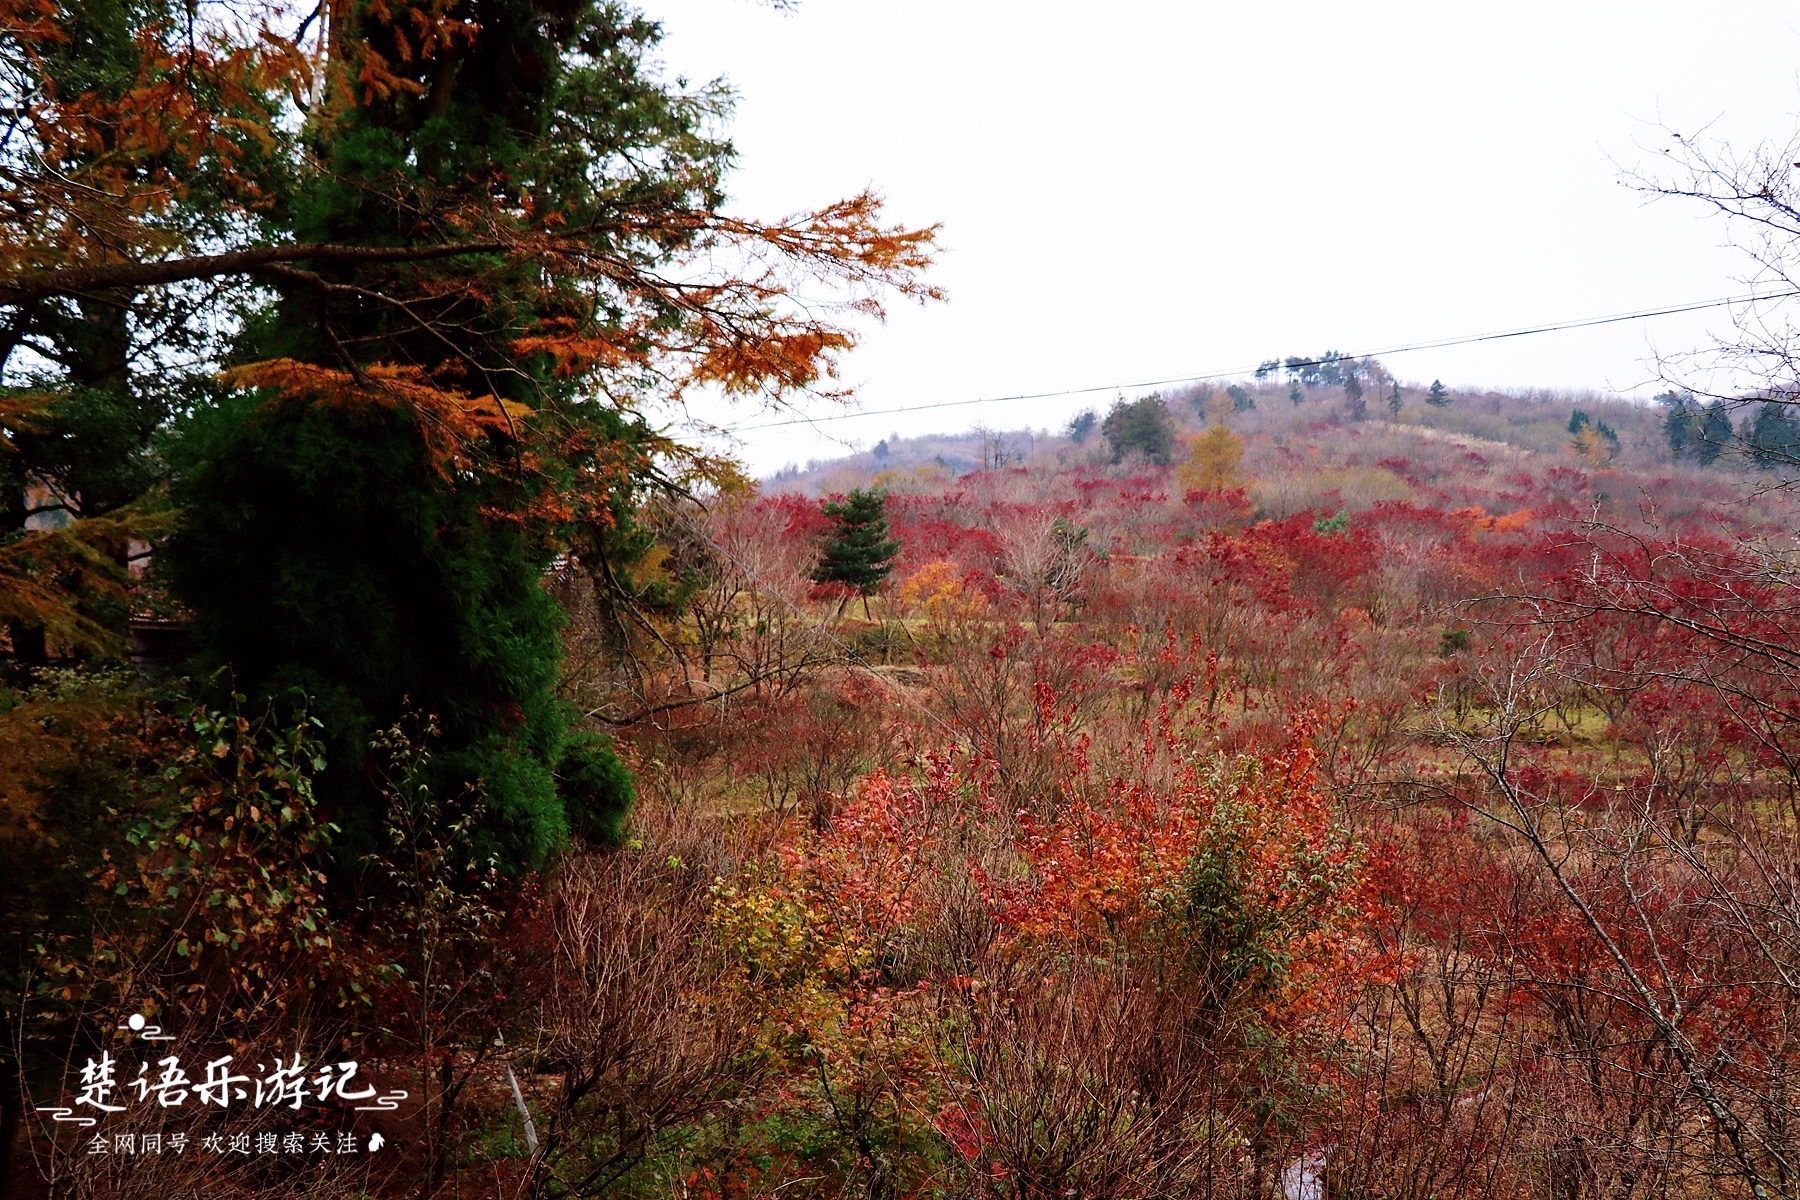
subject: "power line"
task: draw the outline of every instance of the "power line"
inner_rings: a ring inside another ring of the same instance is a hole
[[[868,417],[1014,401],[1048,399],[1113,391],[1136,390],[1252,375],[1267,363],[1260,363],[1255,366],[1156,380],[1100,385],[1052,391],[948,401],[864,411],[835,413],[814,417],[800,417],[739,428],[732,432],[748,432]],[[1782,292],[1731,297],[1667,307],[1494,332],[1392,346],[1341,356],[1348,359],[1386,356],[1591,327],[1697,311],[1743,303],[1774,300],[1800,296],[1800,288]],[[1324,360],[1310,359],[1281,364],[1285,366],[1315,366]]]

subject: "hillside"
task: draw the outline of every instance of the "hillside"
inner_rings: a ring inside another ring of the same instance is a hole
[[[1424,386],[1402,386],[1398,414],[1384,401],[1368,405],[1364,419],[1351,419],[1341,387],[1307,389],[1296,404],[1286,384],[1243,387],[1255,407],[1220,411],[1225,389],[1194,388],[1162,397],[1173,422],[1172,464],[1186,458],[1190,441],[1210,425],[1223,423],[1242,439],[1241,481],[1253,516],[1277,519],[1313,509],[1359,512],[1381,504],[1470,507],[1498,515],[1535,506],[1554,512],[1576,507],[1645,514],[1676,524],[1695,518],[1736,528],[1765,519],[1764,509],[1740,502],[1769,478],[1731,449],[1707,466],[1671,454],[1663,408],[1585,393],[1454,390],[1449,405],[1431,405]],[[996,463],[1056,492],[1055,477],[1072,472],[1153,481],[1177,508],[1187,486],[1174,474],[1129,452],[1116,464],[1094,410],[1095,428],[1081,441],[1063,431],[991,430],[913,438],[885,437],[877,448],[781,472],[763,482],[767,492],[826,496],[858,487],[878,487],[896,495],[926,495],[952,487],[957,479]],[[1576,451],[1569,425],[1578,410],[1617,438],[1600,444],[1596,462]]]
[[[571,694],[621,730],[621,748],[644,782],[630,858],[605,863],[580,885],[621,932],[670,903],[697,937],[630,969],[706,980],[707,1011],[735,1014],[728,1036],[677,1004],[658,1010],[674,1038],[725,1038],[703,1065],[713,1114],[754,1096],[747,1124],[676,1123],[656,1133],[662,1170],[718,1161],[744,1186],[827,1195],[885,1178],[901,1194],[1295,1196],[1308,1171],[1342,1195],[1587,1195],[1571,1176],[1654,1179],[1660,1195],[1713,1195],[1720,1173],[1752,1171],[1713,1135],[1697,1087],[1729,1088],[1728,1114],[1749,1126],[1790,1079],[1789,1056],[1748,1052],[1781,1037],[1794,995],[1772,978],[1793,945],[1756,913],[1786,908],[1799,693],[1786,659],[1800,624],[1783,580],[1794,505],[1741,462],[1672,463],[1654,410],[1567,396],[1457,395],[1449,406],[1403,405],[1399,421],[1348,420],[1322,395],[1296,407],[1272,388],[1241,412],[1177,396],[1173,463],[1110,454],[1104,434],[1024,438],[1021,460],[956,472],[951,453],[983,438],[901,440],[765,492],[662,513],[663,579],[692,588],[686,608],[635,644],[638,662],[661,664],[628,682],[607,669],[605,609],[571,583]],[[888,579],[866,596],[814,581],[841,517],[800,488],[881,487],[896,553]],[[1575,406],[1617,435],[1598,464],[1569,448]],[[1691,1035],[1662,1014],[1708,1012]]]

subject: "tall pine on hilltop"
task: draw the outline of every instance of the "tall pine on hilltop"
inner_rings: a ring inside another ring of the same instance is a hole
[[[885,494],[877,489],[854,489],[841,500],[828,501],[822,506],[824,513],[832,521],[813,577],[816,582],[841,586],[867,599],[876,592],[892,571],[901,543],[890,538],[885,512]]]

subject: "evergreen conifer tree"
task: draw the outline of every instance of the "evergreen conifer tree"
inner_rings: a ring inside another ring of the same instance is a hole
[[[833,523],[825,539],[821,558],[812,576],[816,582],[841,585],[864,597],[873,595],[890,574],[902,543],[890,537],[885,511],[885,494],[877,489],[855,489],[839,500],[828,501],[821,507]]]
[[[1427,403],[1436,407],[1444,407],[1452,403],[1453,399],[1441,381],[1434,379],[1428,391],[1426,399]]]
[[[0,406],[13,409],[0,451],[0,546],[30,537],[31,529],[67,528],[61,547],[12,557],[8,566],[68,588],[66,604],[0,604],[6,610],[0,668],[20,682],[49,661],[51,627],[63,654],[102,658],[123,654],[127,642],[126,537],[146,536],[142,500],[165,474],[153,438],[172,411],[195,403],[206,392],[194,369],[220,350],[222,323],[205,316],[195,295],[179,288],[84,287],[79,294],[43,296],[12,305],[5,317],[0,362],[15,373],[0,390]],[[20,188],[36,165],[48,169],[61,192],[140,204],[158,254],[189,248],[216,236],[217,224],[274,153],[291,144],[284,131],[259,129],[274,104],[268,97],[206,95],[214,138],[200,147],[135,142],[128,133],[142,89],[169,69],[145,29],[192,28],[193,12],[174,0],[87,0],[58,9],[54,36],[34,38],[10,19],[3,34],[31,42],[6,47],[16,107],[1,156],[9,188]],[[31,196],[29,185],[15,192],[6,220],[10,248],[44,235],[56,264],[95,261],[84,258],[83,233],[104,243],[105,261],[141,250],[138,232],[76,211],[79,206]],[[94,133],[51,150],[32,136],[60,105],[42,102],[52,96],[96,115]]]
[[[1693,446],[1695,458],[1703,465],[1710,465],[1715,462],[1723,451],[1733,440],[1735,433],[1729,413],[1723,401],[1716,400],[1706,406],[1701,417],[1698,437]]]
[[[1100,421],[1097,414],[1092,408],[1080,412],[1067,423],[1066,432],[1077,445],[1084,445]]]
[[[114,514],[174,465],[169,540],[152,548],[155,573],[192,615],[199,664],[256,707],[306,694],[331,743],[317,794],[348,835],[335,843],[354,866],[386,816],[369,739],[411,710],[436,717],[428,788],[448,805],[479,795],[481,847],[509,867],[539,863],[573,823],[602,831],[617,822],[570,806],[623,803],[604,739],[572,737],[556,690],[560,613],[541,583],[550,563],[588,572],[608,609],[639,615],[667,589],[633,578],[653,539],[633,518],[645,488],[730,482],[728,464],[651,429],[640,407],[709,384],[738,395],[791,393],[822,378],[855,337],[786,283],[852,288],[860,299],[835,311],[874,313],[889,287],[923,299],[933,232],[884,226],[869,192],[773,224],[722,213],[727,91],[659,77],[656,22],[609,0],[346,1],[303,15],[281,5],[225,6],[217,15],[169,0],[33,1],[0,31],[15,102],[0,158],[9,191],[0,361],[22,346],[71,369],[27,395],[0,389],[0,417],[51,439],[0,464],[0,483],[22,471],[75,501],[86,537],[42,537],[19,505],[0,500],[1,540],[31,548],[0,565],[0,608],[14,627],[0,648],[25,669],[54,619],[90,643],[123,642],[127,538],[139,532]],[[43,562],[51,554],[106,579],[116,610],[110,628],[73,610],[86,596]],[[615,639],[628,654],[642,621]]]
[[[1687,454],[1698,437],[1696,422],[1697,413],[1691,399],[1682,393],[1672,390],[1656,398],[1666,409],[1663,425],[1663,432],[1673,458],[1680,460]]]
[[[1392,381],[1391,389],[1387,402],[1393,417],[1397,419],[1402,411],[1403,403],[1400,385],[1397,380]]]
[[[1787,405],[1777,402],[1765,402],[1759,406],[1746,439],[1752,457],[1763,470],[1770,470],[1800,464],[1800,423],[1789,413]]]
[[[268,272],[274,302],[246,314],[234,360],[261,365],[217,404],[198,408],[173,441],[179,523],[157,557],[192,616],[202,664],[222,668],[252,700],[305,695],[329,742],[319,793],[346,832],[338,842],[347,865],[377,844],[384,812],[367,760],[371,737],[412,709],[430,713],[439,729],[428,786],[448,803],[479,795],[483,848],[511,868],[540,864],[572,830],[616,833],[632,792],[605,738],[570,736],[568,712],[556,692],[562,613],[541,580],[559,551],[619,579],[650,540],[632,521],[656,442],[645,422],[595,395],[578,346],[565,351],[543,332],[595,327],[611,303],[571,278],[566,264],[492,252],[413,262],[365,261]],[[705,134],[717,105],[661,82],[648,66],[660,31],[632,12],[586,1],[487,0],[476,23],[419,55],[412,30],[379,5],[348,5],[332,33],[369,65],[423,75],[379,91],[334,75],[301,132],[316,167],[295,179],[282,209],[293,241],[351,247],[404,246],[418,238],[468,239],[500,222],[497,213],[559,213],[563,229],[621,224],[615,254],[647,265],[680,248],[680,237],[638,242],[623,229],[673,210],[702,211],[717,204],[730,146]],[[571,521],[501,515],[568,512],[533,496],[586,495]]]
[[[1129,403],[1122,401],[1115,403],[1102,425],[1102,430],[1112,450],[1112,460],[1117,463],[1130,453],[1138,453],[1151,462],[1165,466],[1169,464],[1175,444],[1175,428],[1173,418],[1161,397],[1154,394]]]

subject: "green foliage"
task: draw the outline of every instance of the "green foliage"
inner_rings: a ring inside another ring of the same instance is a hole
[[[1702,415],[1698,438],[1693,447],[1695,458],[1704,465],[1709,465],[1716,461],[1725,448],[1733,441],[1735,434],[1729,412],[1723,401],[1716,400],[1706,406]]]
[[[1080,412],[1067,423],[1066,432],[1077,445],[1084,445],[1092,434],[1099,421],[1098,415],[1092,408]]]
[[[1288,375],[1306,387],[1336,386],[1360,372],[1362,368],[1354,359],[1334,350],[1329,350],[1323,354],[1310,358],[1291,356],[1283,361],[1282,366]]]
[[[824,514],[832,520],[813,579],[818,583],[842,585],[866,597],[874,594],[891,572],[901,544],[890,538],[885,512],[885,493],[877,489],[855,489],[840,500],[827,501],[823,506]]]
[[[331,924],[321,897],[329,849],[337,829],[321,812],[312,784],[325,765],[317,720],[301,709],[285,717],[269,707],[254,721],[240,708],[246,697],[234,694],[232,711],[197,710],[182,731],[177,755],[164,755],[170,814],[163,825],[148,819],[126,833],[126,840],[139,848],[136,902],[170,920],[175,955],[192,961],[209,954],[226,958],[226,968],[242,999],[280,1004],[303,970],[320,964],[333,946]]]
[[[27,416],[6,420],[0,443],[0,546],[25,540],[27,526],[76,526],[64,545],[107,543],[105,550],[122,569],[128,535],[148,538],[154,507],[143,502],[163,478],[163,466],[151,449],[154,434],[171,413],[195,400],[196,380],[221,342],[220,324],[200,317],[193,289],[178,286],[158,289],[90,288],[76,298],[44,297],[10,306],[0,355],[8,373],[0,394],[0,413],[31,397]],[[39,104],[49,94],[105,107],[168,75],[154,42],[137,36],[144,28],[179,29],[192,18],[188,7],[170,0],[86,0],[64,7],[57,37],[34,42],[28,54],[9,44],[7,59],[27,76],[10,85]],[[45,565],[56,549],[47,547],[27,572],[40,601],[61,590],[68,599],[57,614],[24,602],[1,614],[11,645],[0,652],[22,669],[43,666],[54,656],[115,657],[123,653],[128,613],[120,602],[94,603],[93,571],[68,571]],[[114,143],[84,143],[51,166],[66,181],[88,168],[126,169],[161,188],[179,190],[180,204],[156,218],[157,237],[165,247],[188,245],[223,234],[226,186],[219,177],[221,161],[207,154],[192,162],[168,147],[136,146],[122,130]],[[185,85],[219,120],[220,144],[234,144],[229,155],[245,170],[266,168],[273,145],[226,129],[245,114],[220,100],[213,80],[192,76]],[[47,235],[59,254],[80,260],[74,216],[53,205],[34,215],[21,199],[8,217],[12,236]],[[16,122],[3,152],[15,166],[39,152]],[[109,254],[130,258],[133,248],[110,241],[119,231],[107,230]],[[266,196],[278,194],[281,181],[272,173],[263,180]],[[81,530],[80,524],[103,518],[111,526],[102,530]],[[0,594],[14,590],[0,579]]]
[[[1257,903],[1245,881],[1248,875],[1246,846],[1242,840],[1224,836],[1207,839],[1189,863],[1182,925],[1189,968],[1197,978],[1200,1003],[1208,1012],[1222,1008],[1238,985],[1255,976],[1266,981],[1277,974],[1279,966],[1267,928],[1269,909]],[[1214,818],[1229,823],[1232,814],[1221,812]]]
[[[120,827],[163,816],[160,773],[146,765],[142,685],[124,670],[80,671],[51,669],[39,672],[32,687],[4,693],[0,722],[0,817],[0,1019],[9,1022],[26,1007],[29,994],[41,983],[39,958],[47,952],[67,961],[86,961],[92,948],[93,922],[117,899],[91,882],[109,859],[124,860],[129,850]],[[9,1026],[0,1057],[15,1047],[20,1030]],[[45,1017],[61,1016],[58,1004]]]
[[[575,824],[603,841],[615,837],[630,800],[619,763],[593,744],[565,746],[565,715],[556,697],[560,614],[540,579],[562,549],[593,576],[605,611],[665,611],[679,605],[682,582],[640,569],[655,541],[634,519],[643,488],[669,475],[672,445],[598,392],[588,363],[607,354],[638,362],[655,330],[686,317],[635,311],[656,298],[614,296],[532,256],[495,254],[413,263],[368,262],[279,278],[275,301],[246,315],[237,360],[296,364],[286,377],[328,379],[308,393],[275,382],[196,412],[166,451],[179,468],[177,530],[159,556],[193,616],[202,662],[230,666],[248,695],[274,696],[296,686],[312,697],[333,746],[320,794],[341,813],[348,859],[375,844],[383,810],[366,768],[371,736],[414,709],[438,722],[429,785],[441,796],[479,785],[484,803],[477,837],[509,870],[541,864]],[[410,50],[396,18],[379,6],[353,6],[341,19],[350,45],[418,83],[315,107],[303,132],[316,165],[288,191],[283,230],[295,241],[378,247],[460,237],[505,209],[555,214],[561,228],[619,228],[608,254],[643,271],[692,246],[703,224],[691,217],[717,209],[731,147],[710,133],[727,104],[722,91],[665,84],[649,65],[661,30],[631,10],[604,4],[493,0],[430,68]],[[434,396],[460,421],[459,394],[500,422],[474,438],[445,429],[438,413],[383,399],[396,380]],[[652,379],[625,366],[608,383],[616,395]],[[559,339],[569,329],[606,331],[615,338]],[[580,796],[559,797],[558,777]]]
[[[299,707],[291,714],[243,709],[240,694],[225,709],[193,708],[181,695],[155,695],[121,673],[50,671],[1,718],[8,744],[24,753],[9,762],[3,792],[6,821],[0,824],[0,898],[3,903],[0,1020],[30,1019],[8,1030],[6,1049],[21,1049],[35,1071],[42,1055],[55,1062],[85,1010],[115,1011],[124,1004],[264,1021],[329,983],[337,944],[321,891],[336,829],[321,810],[312,783],[325,765],[316,722]]]
[[[1434,380],[1428,390],[1426,399],[1427,403],[1437,407],[1447,406],[1453,402],[1453,398],[1440,380]]]
[[[1234,411],[1241,412],[1249,411],[1255,409],[1255,398],[1243,385],[1233,384],[1226,387],[1226,393],[1232,402]]]
[[[1571,448],[1581,457],[1598,465],[1615,457],[1619,449],[1619,437],[1604,421],[1593,421],[1584,410],[1574,409],[1567,426],[1568,432],[1572,435]]]
[[[1065,517],[1057,516],[1052,523],[1052,533],[1058,552],[1065,560],[1073,558],[1087,548],[1090,532],[1087,528],[1076,525]]]
[[[1791,468],[1800,463],[1800,422],[1793,417],[1787,404],[1780,402],[1765,402],[1758,407],[1746,439],[1749,445],[1749,454],[1762,470]]]
[[[1354,910],[1354,881],[1359,867],[1355,856],[1339,853],[1347,832],[1341,828],[1320,830],[1327,835],[1314,842],[1284,828],[1282,853],[1272,860],[1252,791],[1220,796],[1206,815],[1202,832],[1185,867],[1175,910],[1170,912],[1201,1011],[1213,1016],[1235,1000],[1274,995],[1290,977],[1308,941]],[[1279,782],[1259,780],[1263,766],[1245,763],[1243,782],[1255,780],[1265,788],[1280,788]]]
[[[1102,431],[1110,446],[1112,462],[1119,463],[1127,454],[1136,454],[1153,463],[1165,466],[1170,463],[1175,443],[1175,427],[1173,418],[1161,396],[1153,394],[1132,402],[1116,401],[1102,424]]]
[[[1290,402],[1296,406],[1300,405],[1305,399],[1304,393],[1298,383],[1291,384],[1289,395]]]
[[[615,751],[611,739],[601,734],[578,734],[570,738],[556,772],[557,786],[563,801],[572,833],[590,844],[611,847],[622,844],[624,826],[637,795],[634,779]]]
[[[1672,390],[1657,397],[1658,402],[1664,406],[1666,410],[1663,422],[1663,432],[1673,458],[1679,460],[1689,453],[1699,439],[1698,414],[1691,397],[1679,392]]]
[[[1398,419],[1403,407],[1403,402],[1399,380],[1393,380],[1387,403],[1394,418]]]
[[[1334,514],[1320,513],[1315,516],[1313,527],[1314,532],[1330,534],[1343,532],[1348,528],[1349,518],[1349,511],[1340,511]]]
[[[419,706],[443,726],[435,787],[446,792],[484,780],[491,830],[507,863],[541,863],[567,830],[550,771],[562,750],[563,716],[554,695],[560,613],[539,581],[550,556],[512,524],[483,519],[481,492],[435,470],[412,417],[389,408],[264,406],[250,393],[194,415],[174,449],[180,518],[160,557],[180,596],[193,608],[193,635],[207,666],[230,666],[240,690],[265,698],[297,690],[309,696],[332,750],[320,794],[338,811],[353,854],[369,847],[382,809],[363,767],[372,734]]]

